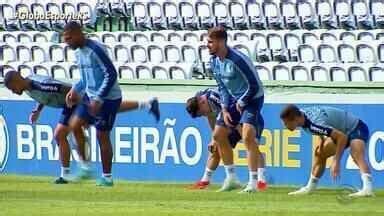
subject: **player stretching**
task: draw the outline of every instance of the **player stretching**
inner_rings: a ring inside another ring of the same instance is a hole
[[[340,161],[343,153],[346,148],[350,147],[350,152],[353,159],[360,169],[361,177],[363,184],[363,188],[358,192],[348,195],[354,197],[373,196],[372,185],[372,179],[369,168],[365,160],[365,144],[368,140],[369,132],[368,128],[362,120],[343,110],[335,108],[322,106],[305,108],[301,109],[294,105],[289,105],[282,110],[280,117],[289,130],[294,130],[299,126],[309,133],[321,136],[320,142],[315,149],[311,175],[307,185],[294,192],[288,193],[291,195],[309,194],[316,189],[319,179],[324,172],[326,165],[326,161],[328,157],[334,156],[330,171],[333,179],[338,178],[340,171]]]
[[[72,49],[76,49],[75,53],[81,76],[80,80],[75,84],[67,95],[67,105],[71,106],[76,104],[81,94],[85,93],[87,99],[81,101],[77,106],[75,114],[70,123],[71,127],[75,130],[89,124],[94,124],[97,130],[97,137],[100,147],[103,173],[101,178],[96,181],[96,185],[101,186],[113,186],[112,171],[112,157],[113,159],[112,145],[110,139],[110,132],[113,127],[118,109],[122,99],[121,90],[118,83],[116,70],[109,57],[106,49],[103,45],[95,41],[86,38],[82,31],[79,23],[73,21],[66,24],[63,35],[64,40]],[[89,172],[89,166],[84,162],[81,167],[81,171],[86,176]],[[75,137],[79,144],[84,146],[84,137]]]
[[[13,71],[6,72],[4,79],[4,85],[13,92],[20,95],[25,92],[33,99],[38,102],[37,107],[31,112],[30,119],[31,123],[35,123],[38,119],[42,110],[46,106],[62,109],[62,113],[55,129],[54,136],[59,148],[60,158],[62,166],[61,167],[61,173],[60,177],[56,179],[54,183],[59,184],[65,184],[72,179],[70,167],[70,147],[66,136],[69,134],[70,130],[68,126],[68,122],[73,113],[75,107],[71,108],[67,107],[65,101],[65,97],[71,88],[71,84],[62,82],[47,76],[33,75],[23,78],[19,72]],[[158,102],[156,99],[151,99],[153,100],[140,102],[132,101],[123,101],[120,105],[119,112],[123,112],[136,109],[147,108],[156,117],[157,121],[160,115],[159,111]],[[84,150],[78,149],[80,159],[81,158],[85,158]],[[82,130],[72,132],[84,136]]]
[[[209,88],[202,91],[197,92],[195,96],[188,99],[186,105],[186,109],[193,119],[194,118],[203,116],[207,118],[210,127],[213,131],[217,120],[216,119],[221,110],[220,99],[220,95],[217,89]],[[217,143],[213,139],[208,146],[209,154],[204,174],[200,181],[197,182],[189,188],[193,189],[203,189],[207,188],[210,183],[213,173],[219,165],[220,160],[220,156],[218,151],[218,147]],[[231,147],[234,148],[239,140],[240,142],[241,136],[236,129],[232,129],[228,137]],[[226,175],[232,175],[232,179],[237,179],[235,172],[231,172]],[[234,108],[235,112],[237,110]]]
[[[264,168],[257,168],[262,166],[263,162],[261,154],[258,147],[258,143],[264,126],[263,118],[260,113],[264,99],[263,87],[256,70],[249,58],[237,50],[228,47],[227,42],[227,33],[223,27],[213,27],[208,32],[208,48],[211,55],[210,66],[218,85],[222,100],[222,110],[219,115],[216,124],[213,136],[215,141],[219,144],[220,154],[228,174],[234,169],[233,160],[233,153],[231,147],[226,140],[230,132],[230,128],[240,127],[242,138],[247,149],[247,154],[249,173],[249,181],[245,188],[240,192],[245,193],[249,193],[256,192],[257,187],[262,188],[266,187],[265,179],[263,179]],[[239,122],[234,119],[233,115],[229,110],[230,100],[233,96],[236,102],[236,108],[240,115]],[[227,175],[221,190],[226,191],[234,189],[234,179]]]

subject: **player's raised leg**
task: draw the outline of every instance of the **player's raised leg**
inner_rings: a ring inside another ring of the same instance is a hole
[[[160,113],[159,102],[157,98],[155,97],[147,101],[137,101],[123,100],[120,105],[118,112],[125,112],[133,110],[140,109],[148,110],[150,114],[151,114],[155,117],[156,121],[159,121],[160,117]]]

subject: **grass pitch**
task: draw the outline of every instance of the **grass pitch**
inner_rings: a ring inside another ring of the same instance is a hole
[[[265,192],[253,194],[238,194],[237,191],[222,193],[215,192],[220,185],[213,185],[207,190],[193,191],[186,189],[186,184],[144,183],[121,181],[116,180],[114,188],[104,188],[96,187],[94,181],[87,181],[75,184],[61,185],[52,184],[53,178],[47,177],[14,176],[8,175],[0,175],[0,216],[26,215],[31,216],[53,216],[67,215],[76,216],[88,215],[86,216],[107,215],[113,216],[120,215],[149,215],[153,216],[164,215],[180,215],[184,216],[193,215],[228,215],[232,216],[249,215],[277,215],[281,216],[290,215],[294,216],[303,215],[313,216],[318,215],[324,216],[329,215],[367,215],[371,216],[378,215],[384,216],[384,190],[375,190],[376,196],[372,198],[363,198],[351,200],[345,199],[343,195],[347,192],[341,189],[320,189],[314,194],[308,196],[294,197],[287,196],[288,192],[294,189],[290,187],[271,187]]]

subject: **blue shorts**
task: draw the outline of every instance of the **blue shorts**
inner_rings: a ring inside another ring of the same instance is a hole
[[[264,102],[264,96],[259,98],[252,101],[246,106],[245,106],[242,114],[239,113],[236,108],[236,104],[231,104],[228,110],[230,114],[233,121],[234,122],[232,122],[235,127],[240,124],[247,123],[253,125],[256,131],[256,138],[259,139],[261,138],[261,135],[264,128],[264,120],[260,112]],[[222,113],[220,112],[217,119],[216,124],[217,125],[222,126],[226,126],[223,117]]]
[[[59,120],[58,124],[59,123],[63,125],[67,126],[69,125],[69,121],[72,115],[76,108],[76,106],[75,106],[71,108],[70,108],[66,106],[63,109],[59,119]]]
[[[348,142],[346,147],[349,147],[351,141],[355,139],[359,139],[365,141],[363,142],[368,143],[369,139],[369,130],[366,124],[361,120],[360,119],[355,129],[349,134],[348,138]]]
[[[112,130],[116,117],[116,115],[119,109],[122,100],[121,98],[114,100],[104,100],[99,112],[95,117],[91,116],[88,111],[89,99],[88,97],[84,97],[82,102],[78,105],[75,111],[75,115],[82,119],[86,120],[89,124],[93,124],[96,128],[98,130],[104,131],[108,131]]]

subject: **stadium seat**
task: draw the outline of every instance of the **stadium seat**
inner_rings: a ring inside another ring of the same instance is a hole
[[[66,62],[70,62],[72,63],[78,61],[76,60],[75,51],[73,49],[66,45],[64,45],[64,54],[65,60]]]
[[[377,52],[378,60],[379,62],[384,63],[384,42],[382,43],[377,46]]]
[[[183,61],[184,62],[188,62],[192,63],[198,61],[199,61],[198,53],[196,49],[192,46],[187,44],[183,44],[185,45],[182,45],[180,49],[181,49],[181,53]]]
[[[16,46],[16,50],[17,60],[21,62],[28,62],[32,61],[32,57],[31,52],[29,46],[20,44]]]
[[[65,61],[65,58],[64,47],[58,44],[51,44],[49,48],[49,52],[50,60],[56,62],[61,62]]]
[[[329,69],[331,81],[344,81],[344,82],[349,80],[348,78],[347,71],[346,67],[340,66],[332,66],[334,67],[330,67]]]
[[[363,41],[374,41],[376,37],[375,37],[374,33],[373,35],[370,31],[361,31],[363,32],[359,32],[357,38],[358,40]]]
[[[169,68],[169,72],[171,79],[175,80],[186,79],[191,79],[192,77],[192,75],[191,71],[192,65],[188,63],[182,63],[180,64],[170,65]]]
[[[30,11],[34,14],[45,14],[46,12],[46,3],[48,2],[42,1],[37,1],[30,4]],[[36,20],[35,22],[35,26],[34,26],[37,31],[45,31],[50,30],[50,24],[49,20]],[[46,42],[48,42],[47,40]]]
[[[146,62],[148,61],[147,52],[146,48],[142,45],[138,44],[134,44],[136,45],[131,46],[131,57],[133,62]]]
[[[18,20],[15,17],[15,13],[16,13],[14,8],[11,4],[5,3],[1,5],[3,7],[0,7],[1,13],[2,15],[0,19],[2,19],[2,24],[1,28],[6,30],[8,31],[12,31],[19,30],[20,26],[19,28]]]
[[[316,51],[314,47],[310,45],[306,44],[300,44],[298,48],[298,57],[300,62],[317,62],[318,60],[316,53]]]
[[[136,66],[135,70],[136,74],[136,77],[139,79],[153,79],[153,73],[152,75],[151,65],[149,64],[144,65],[140,64],[141,65]]]
[[[1,51],[2,49],[2,55],[0,55],[1,57],[0,61],[3,62],[7,63],[8,62],[17,61],[17,56],[16,49],[10,45],[8,44],[3,44],[0,48]]]
[[[267,42],[268,48],[271,52],[272,60],[281,62],[285,62],[288,61],[288,53],[286,50],[283,38],[280,34],[275,33],[271,33],[267,35]]]
[[[284,40],[285,46],[288,51],[289,60],[294,62],[298,61],[298,55],[297,53],[298,47],[301,43],[302,45],[301,39],[299,35],[296,34],[297,30],[294,34],[294,32],[285,34],[284,36]]]
[[[164,16],[166,20],[166,28],[168,29],[172,29],[177,30],[181,29],[179,11],[178,13],[178,8],[177,4],[174,1],[168,0],[163,3],[163,8]]]
[[[148,59],[149,61],[153,63],[159,63],[164,61],[164,55],[162,47],[156,44],[151,44],[149,45],[148,45],[147,49],[148,55],[147,53]]]
[[[275,1],[269,0],[265,0],[262,4],[263,9],[263,13],[266,19],[267,27],[270,29],[280,30],[283,29],[283,19],[280,14],[279,5],[274,2]]]
[[[311,74],[313,81],[328,81],[332,80],[333,81],[327,68],[328,67],[326,67],[319,65],[315,65],[311,67],[310,66]]]
[[[200,41],[200,37],[197,33],[193,32],[186,32],[183,36],[183,41],[194,43],[199,43]]]
[[[174,42],[172,43],[177,42],[183,41],[183,36],[181,35],[177,32],[172,32],[168,34],[168,41],[170,42]]]
[[[70,66],[70,64],[66,63],[61,63],[59,64],[55,64],[51,66],[51,73],[53,78],[58,79],[66,79],[70,78],[70,75],[68,70]]]
[[[246,29],[248,20],[246,15],[245,8],[243,3],[239,1],[230,1],[228,4],[228,8],[229,14],[232,20],[232,24],[233,28],[238,29]]]
[[[349,79],[350,81],[355,82],[364,82],[368,81],[368,74],[364,68],[359,66],[351,66],[348,71]]]
[[[114,54],[116,57],[116,59],[115,60],[120,63],[124,63],[132,61],[131,60],[130,55],[130,51],[129,47],[126,46],[122,44],[118,44],[114,46]]]
[[[151,29],[159,30],[167,28],[166,27],[166,23],[164,19],[162,6],[161,3],[154,1],[150,1],[147,3],[148,17],[149,15]]]
[[[384,67],[376,66],[369,68],[369,73],[370,81],[377,82],[384,82]]]
[[[16,32],[12,33],[5,32],[2,36],[2,41],[6,43],[15,43],[19,42],[16,40],[18,40],[16,34]]]
[[[190,2],[186,0],[181,0],[183,1],[179,1],[179,8],[180,16],[182,20],[182,28],[191,30],[198,29],[197,22],[196,14],[195,13],[195,9],[194,5]]]
[[[150,40],[151,42],[155,42],[158,43],[156,42],[162,43],[167,42],[167,38],[168,34],[163,31],[153,31],[155,32],[151,32],[150,36]]]
[[[292,75],[292,80],[299,81],[310,81],[312,80],[311,77],[310,69],[304,65],[295,65],[291,67]]]
[[[134,40],[132,34],[131,34],[128,32],[119,32],[117,38],[118,42],[123,43],[132,43]]]
[[[170,79],[170,77],[168,73],[168,68],[163,64],[158,64],[160,65],[156,65],[152,67],[152,72],[154,76],[154,79],[160,79],[165,80]]]
[[[321,0],[316,2],[316,12],[319,17],[319,22],[321,27],[327,29],[336,29],[337,27],[337,25],[336,20],[331,1],[327,0]]]
[[[318,57],[320,62],[323,63],[334,63],[338,62],[337,52],[335,48],[331,45],[333,44],[328,44],[322,43],[324,44],[320,44],[317,48]]]
[[[133,25],[135,30],[146,30],[150,29],[149,23],[149,16],[148,16],[146,4],[140,1],[133,1],[131,7],[132,7]]]
[[[59,16],[64,13],[62,9],[62,5],[60,5],[52,1],[46,4],[46,13],[50,13],[54,15],[55,16]],[[53,21],[50,21],[50,29],[54,30],[55,31],[60,31],[63,29],[64,25],[64,21],[55,20],[51,20]]]
[[[309,2],[305,0],[298,0],[297,3],[297,8],[298,16],[300,17],[300,21],[302,28],[310,30],[315,29],[317,29],[319,26],[317,17],[313,5]]]
[[[363,29],[370,30],[374,28],[373,23],[373,19],[370,13],[369,6],[366,0],[353,0],[351,1],[352,5],[352,12],[355,18],[356,22],[357,25],[359,29]]]
[[[284,0],[280,2],[280,5],[281,15],[283,18],[285,29],[289,29],[293,30],[294,29],[298,29],[301,27],[300,24],[300,20],[297,14],[296,8],[296,4],[293,2],[289,0]]]
[[[80,71],[77,65],[75,64],[71,65],[69,68],[69,72],[71,79],[76,79],[76,80],[80,79]]]
[[[249,41],[250,39],[248,34],[242,31],[237,31],[233,33],[233,41],[237,42],[241,42],[245,43]]]
[[[143,44],[151,41],[150,40],[150,39],[148,35],[143,32],[133,32],[134,34],[133,38],[136,43],[143,43]]]
[[[373,63],[377,62],[376,54],[375,53],[375,49],[371,46],[365,43],[358,43],[356,46],[356,53],[358,61],[358,62],[365,63]]]
[[[276,80],[284,80],[284,81],[288,80],[292,80],[291,71],[290,65],[288,64],[280,64],[275,66],[274,66],[272,70],[273,75],[273,79]]]
[[[261,30],[266,29],[266,20],[261,6],[259,2],[255,1],[247,1],[245,6],[246,10],[246,13],[248,16],[249,29],[256,29]]]
[[[165,61],[168,62],[181,62],[182,60],[182,56],[179,47],[175,45],[171,44],[168,44],[164,46],[164,51]]]
[[[211,9],[210,4],[203,0],[199,0],[195,2],[195,5],[196,15],[198,19],[198,23],[199,29],[208,29],[212,27],[214,23],[214,20],[211,18],[213,17]]]
[[[350,5],[349,0],[334,0],[334,10],[337,17],[338,25],[338,27],[343,29],[350,30],[354,30],[356,29],[355,20],[352,14]]]
[[[346,32],[342,32],[340,35],[340,40],[341,40],[345,43],[349,43],[353,42],[357,40],[357,38],[356,34],[352,31],[344,31]]]
[[[212,13],[215,19],[214,21],[216,26],[224,26],[224,27],[232,29],[233,28],[232,23],[229,12],[227,3],[223,1],[219,0],[216,0],[211,3],[212,9]]]
[[[355,52],[355,47],[349,44],[344,43],[339,45],[337,49],[338,51],[338,55],[340,62],[345,63],[350,63],[357,62],[357,58]]]
[[[49,55],[44,48],[37,43],[31,46],[31,51],[32,59],[34,62],[41,63],[49,60]]]
[[[27,64],[21,64],[17,67],[19,68],[14,68],[19,71],[23,77],[26,77],[34,74],[33,69],[34,68]]]
[[[33,41],[39,43],[44,43],[49,42],[51,38],[47,36],[47,34],[42,33],[38,32],[34,34],[33,37]]]
[[[198,46],[198,50],[199,58],[201,62],[209,62],[210,56],[208,49],[208,46],[207,48],[206,44],[203,43]]]
[[[373,16],[374,22],[376,27],[380,29],[383,29],[384,27],[384,2],[381,0],[370,0],[370,7],[371,13]]]
[[[136,79],[135,67],[134,69],[133,67],[132,69],[131,64],[125,64],[127,65],[122,65],[118,67],[117,68],[118,73],[120,78],[123,79]]]
[[[272,68],[267,67],[269,66],[264,65],[265,63],[261,64],[256,64],[255,67],[260,79],[260,80],[264,81],[265,80],[273,80],[272,72]]]

